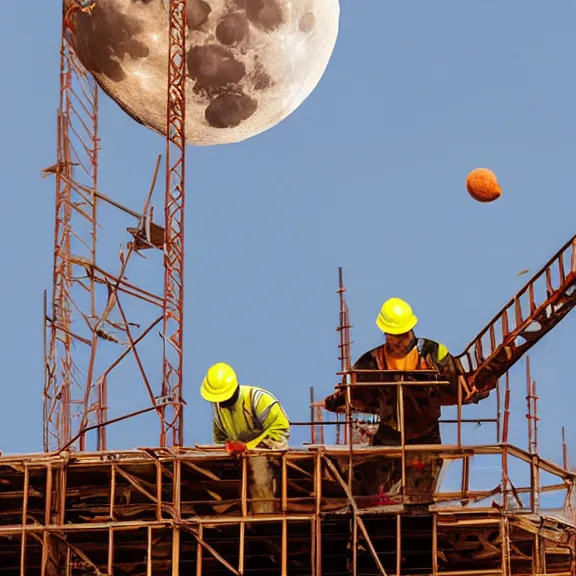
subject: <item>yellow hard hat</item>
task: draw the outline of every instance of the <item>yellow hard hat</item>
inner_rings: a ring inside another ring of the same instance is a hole
[[[235,372],[232,367],[227,364],[220,362],[210,367],[201,385],[201,395],[206,400],[214,403],[227,401],[233,396],[238,386],[238,380]]]
[[[408,303],[398,298],[391,298],[384,303],[376,320],[377,326],[386,334],[398,335],[407,333],[416,326],[418,319],[413,313],[412,309]]]

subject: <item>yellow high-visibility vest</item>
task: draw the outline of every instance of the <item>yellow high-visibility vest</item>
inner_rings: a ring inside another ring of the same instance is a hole
[[[228,441],[239,441],[245,443],[248,449],[256,448],[263,440],[268,438],[276,442],[287,442],[290,434],[290,426],[288,418],[277,399],[268,391],[252,386],[241,385],[238,399],[232,407],[222,408],[217,404],[213,404],[213,431],[215,443],[224,443]]]

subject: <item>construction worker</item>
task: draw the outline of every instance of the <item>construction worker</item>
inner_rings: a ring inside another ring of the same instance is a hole
[[[459,365],[444,345],[428,339],[416,337],[414,331],[418,321],[409,304],[398,298],[391,298],[384,303],[375,323],[385,336],[385,343],[363,354],[354,365],[354,370],[392,370],[412,372],[412,374],[398,374],[374,373],[356,374],[356,382],[388,382],[401,379],[420,381],[433,380],[430,374],[414,374],[417,370],[436,370],[440,375],[440,380],[448,381],[449,385],[403,386],[404,434],[406,444],[441,444],[439,419],[441,414],[441,406],[457,403]],[[398,409],[398,388],[394,386],[379,387],[355,388],[352,392],[352,402],[355,407],[369,407],[376,411],[379,417],[379,424],[371,439],[371,445],[397,446],[402,442]],[[326,409],[333,410],[345,403],[343,390],[339,390],[325,400]],[[421,468],[421,455],[415,455],[414,463]],[[399,473],[397,465],[392,474],[397,481]],[[428,467],[428,476],[432,475]]]
[[[225,444],[229,454],[240,454],[255,448],[262,448],[276,450],[287,448],[290,434],[290,423],[278,400],[268,391],[253,386],[239,385],[236,373],[230,365],[220,362],[210,367],[201,385],[201,396],[212,404],[214,443]],[[248,458],[253,478],[251,493],[253,499],[274,499],[274,478],[265,456],[255,456]],[[274,513],[274,501],[268,502],[253,502],[253,511],[259,513]]]

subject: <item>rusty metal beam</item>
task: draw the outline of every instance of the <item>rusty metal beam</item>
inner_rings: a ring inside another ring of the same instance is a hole
[[[531,348],[545,335],[558,325],[561,321],[576,305],[576,236],[573,236],[523,287],[483,329],[457,358],[462,364],[468,385],[472,389],[466,400],[470,401],[485,397],[489,391],[496,387],[498,378],[502,376]],[[538,298],[537,292],[539,288],[546,296]]]
[[[164,341],[164,351],[162,393],[162,399],[172,403],[162,406],[162,426],[160,438],[160,446],[170,445],[181,446],[183,442],[183,412],[182,393],[183,371],[184,273],[185,163],[186,76],[186,37],[187,19],[186,0],[169,0],[169,45],[166,156],[165,235],[164,256],[165,278],[164,286],[165,296],[163,337]]]
[[[98,89],[94,80],[85,72],[66,39],[66,30],[63,26],[60,54],[60,100],[57,118],[57,165],[44,173],[54,174],[56,179],[56,195],[53,284],[51,321],[45,316],[46,328],[49,333],[49,346],[45,351],[44,418],[44,450],[62,447],[75,435],[75,425],[84,417],[91,422],[95,420],[99,409],[96,388],[87,374],[93,365],[95,348],[82,366],[72,354],[77,327],[72,331],[72,323],[82,316],[76,309],[75,299],[79,292],[88,292],[85,316],[95,315],[94,279],[90,279],[85,283],[80,279],[79,268],[73,263],[73,256],[81,256],[87,263],[94,263],[96,256],[96,235],[98,159]],[[93,342],[93,333],[85,340]],[[82,371],[86,377],[78,376]]]

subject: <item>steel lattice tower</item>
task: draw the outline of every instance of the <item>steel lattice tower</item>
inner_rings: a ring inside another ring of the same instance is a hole
[[[108,375],[129,354],[133,355],[150,401],[149,407],[136,412],[156,411],[160,421],[160,446],[181,445],[183,441],[183,410],[182,389],[183,367],[184,223],[185,181],[186,23],[186,0],[171,0],[169,4],[169,55],[167,89],[168,96],[165,164],[164,227],[153,222],[150,202],[152,190],[140,213],[119,204],[98,190],[99,155],[98,112],[98,87],[94,79],[83,67],[74,51],[69,21],[65,17],[62,29],[60,65],[60,96],[58,114],[57,163],[44,172],[56,178],[56,209],[54,243],[54,266],[51,307],[45,300],[46,314],[44,409],[44,449],[48,451],[72,444],[79,450],[87,450],[87,433],[96,428],[96,449],[106,449],[106,436]],[[134,237],[121,259],[120,271],[114,274],[100,266],[97,257],[98,231],[106,224],[99,220],[99,206],[104,202],[136,218],[139,224],[130,231]],[[126,281],[125,272],[133,254],[144,249],[163,250],[164,282],[163,294],[158,295]],[[163,365],[161,382],[154,383],[147,374],[137,350],[137,345],[157,324],[162,324]],[[137,298],[159,309],[159,318],[136,334],[122,304],[123,299]],[[121,353],[110,363],[98,350],[108,342],[124,345]],[[122,334],[122,340],[109,335],[109,325]],[[107,293],[106,302],[100,305],[101,295]]]

